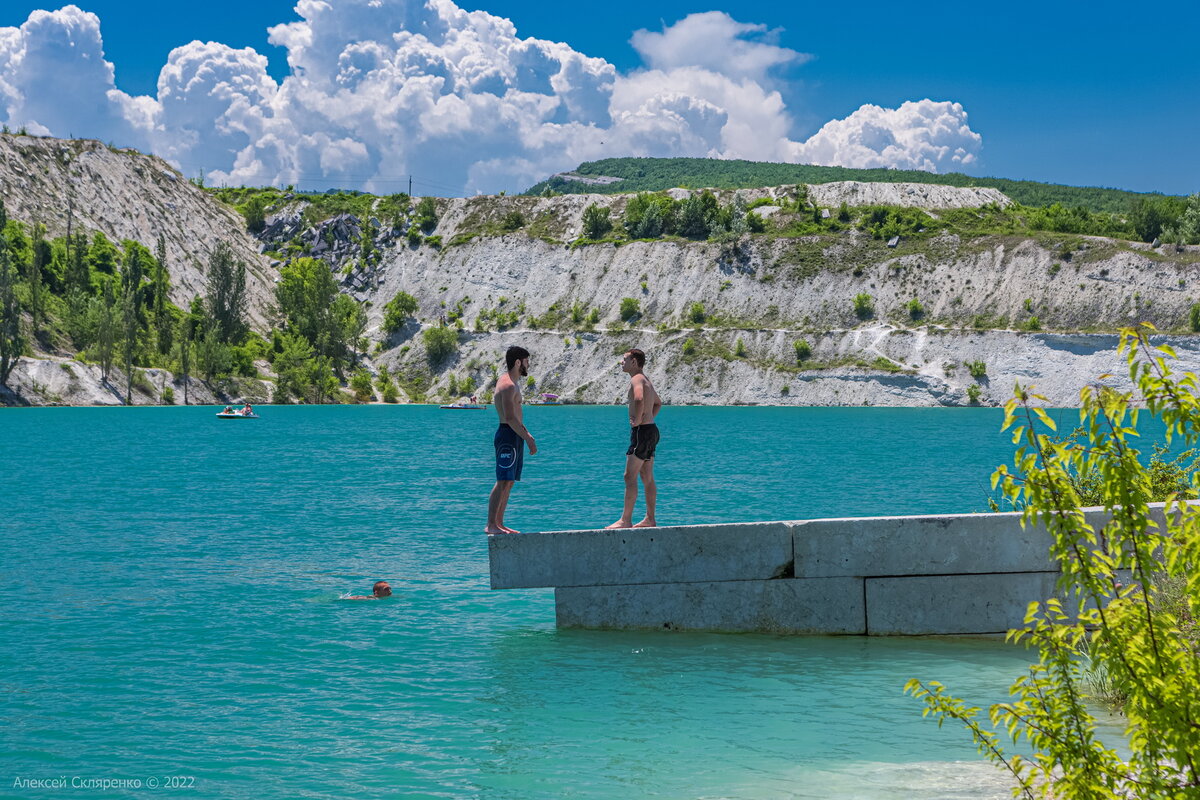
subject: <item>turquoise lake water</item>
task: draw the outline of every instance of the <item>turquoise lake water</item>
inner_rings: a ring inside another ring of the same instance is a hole
[[[184,777],[189,788],[156,791],[219,798],[746,798],[779,797],[967,798],[1008,796],[1002,778],[978,759],[964,732],[920,719],[920,705],[900,690],[909,677],[940,680],[978,704],[999,701],[1029,655],[994,641],[556,631],[552,590],[489,591],[485,523],[495,412],[446,412],[430,407],[364,407],[261,407],[258,421],[217,421],[214,408],[22,409],[0,411],[0,575],[0,796],[101,795],[90,790],[13,788],[15,779]],[[663,411],[657,471],[662,524],[985,510],[990,473],[1012,455],[996,409],[818,409],[686,407]],[[532,407],[526,419],[541,448],[513,493],[507,523],[525,531],[602,526],[619,516],[627,427],[621,407]],[[381,578],[391,581],[396,596],[376,603],[344,601]],[[147,796],[133,789],[102,796]]]

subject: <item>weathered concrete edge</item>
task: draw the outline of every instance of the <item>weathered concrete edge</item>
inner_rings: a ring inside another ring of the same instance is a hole
[[[558,531],[488,536],[491,588],[497,589],[644,584],[785,578],[867,577],[1040,572],[1054,569],[1049,556],[1051,537],[1042,526],[1022,526],[1020,512],[1009,513],[863,517],[680,526],[641,529]],[[1109,520],[1102,508],[1083,509],[1088,522],[1098,528]],[[1162,520],[1162,504],[1155,504],[1152,515]]]
[[[564,531],[528,534],[501,534],[488,536],[491,587],[495,589],[643,584],[651,583],[700,582],[770,579],[789,574],[794,560],[792,528],[785,522],[761,522],[612,530]]]

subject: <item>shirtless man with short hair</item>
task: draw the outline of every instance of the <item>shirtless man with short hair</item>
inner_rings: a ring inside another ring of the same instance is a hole
[[[537,453],[536,441],[523,424],[521,392],[517,380],[528,375],[530,353],[523,348],[514,346],[506,351],[506,364],[507,372],[498,378],[493,400],[499,417],[499,426],[494,438],[496,461],[496,483],[489,497],[488,516],[485,534],[520,533],[504,525],[504,517],[509,496],[514,483],[520,480],[523,463],[524,444],[528,443],[531,456]]]
[[[653,472],[655,450],[659,440],[659,431],[654,419],[662,406],[660,397],[649,379],[643,372],[646,358],[644,352],[638,349],[633,349],[623,354],[622,371],[631,375],[631,383],[628,395],[630,428],[630,444],[626,455],[624,509],[620,519],[607,528],[655,527],[656,487]],[[643,484],[646,506],[646,515],[642,521],[632,524],[632,517],[638,491],[637,484],[640,475]]]

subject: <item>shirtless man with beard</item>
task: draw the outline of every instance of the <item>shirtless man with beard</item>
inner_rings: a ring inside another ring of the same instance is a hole
[[[528,375],[530,353],[523,348],[514,345],[506,351],[506,364],[507,372],[498,378],[493,400],[499,417],[499,426],[494,437],[494,444],[496,459],[496,483],[489,497],[488,516],[485,534],[520,533],[504,525],[504,517],[508,501],[514,482],[520,480],[523,464],[524,444],[528,443],[530,454],[537,454],[537,446],[534,438],[524,426],[522,418],[522,396],[517,380]]]

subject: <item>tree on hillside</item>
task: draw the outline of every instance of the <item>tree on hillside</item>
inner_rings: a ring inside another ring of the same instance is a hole
[[[1200,244],[1200,194],[1193,194],[1188,199],[1186,206],[1175,221],[1163,229],[1163,240],[1179,244]]]
[[[292,332],[284,332],[280,338],[280,352],[276,354],[273,365],[276,375],[275,402],[288,402],[293,398],[302,400],[308,392],[309,384],[310,363],[314,354],[313,348],[310,342],[300,334]]]
[[[165,237],[161,232],[156,243],[153,282],[153,315],[156,345],[160,354],[165,355],[171,352],[172,344],[172,336],[174,328],[173,320],[169,312],[167,297],[170,281],[167,266],[167,254]]]
[[[591,204],[584,211],[582,219],[583,236],[588,239],[597,240],[601,239],[612,230],[612,222],[610,218],[610,212],[608,208],[602,208],[595,204]]]
[[[118,317],[116,296],[112,282],[105,281],[100,296],[92,298],[89,310],[90,324],[95,333],[96,356],[102,371],[102,381],[107,382],[112,366],[120,321]]]
[[[318,355],[334,355],[341,340],[341,332],[337,331],[333,313],[335,299],[338,295],[337,285],[327,265],[323,261],[310,258],[300,258],[283,267],[276,289],[276,300],[289,330],[302,336],[312,345]]]
[[[17,278],[16,270],[11,263],[6,237],[0,234],[0,385],[6,385],[12,371],[15,367],[24,348],[24,339],[22,335],[20,323],[20,309],[15,290]],[[0,232],[6,224],[6,213],[2,202],[0,202]]]
[[[45,239],[45,226],[38,222],[34,227],[34,232],[31,257],[26,263],[27,279],[27,284],[29,292],[29,307],[35,336],[45,317],[45,292],[43,278],[43,271],[50,259],[50,248]]]
[[[367,315],[364,305],[343,294],[339,294],[335,301],[333,311],[334,320],[340,332],[343,346],[350,351],[350,363],[352,367],[357,365],[359,354],[359,346],[367,326]]]
[[[197,332],[197,338],[195,344],[197,365],[207,381],[215,377],[229,372],[233,362],[232,354],[229,347],[221,338],[219,327],[213,319],[206,318],[205,323]]]
[[[677,229],[679,234],[686,237],[696,239],[707,238],[719,211],[719,206],[714,195],[707,190],[699,193],[694,193],[684,202],[678,218]]]
[[[121,306],[123,329],[123,365],[126,376],[126,405],[132,405],[132,385],[135,357],[138,341],[138,335],[142,327],[140,312],[141,301],[140,296],[142,282],[145,272],[144,249],[131,242],[127,248],[126,256],[121,275]]]
[[[214,325],[212,333],[220,344],[238,344],[243,340],[248,328],[245,319],[247,308],[246,281],[246,264],[236,260],[228,243],[220,242],[211,255],[208,267],[206,298],[206,310]]]
[[[265,213],[267,202],[266,198],[262,194],[257,194],[250,199],[246,205],[243,211],[247,226],[248,231],[256,234],[261,232],[265,227]]]
[[[120,256],[119,250],[98,230],[94,235],[87,252],[87,257],[91,269],[99,273],[112,276],[116,274]]]
[[[1164,226],[1171,224],[1179,215],[1182,210],[1177,202],[1167,198],[1140,198],[1132,202],[1128,216],[1129,221],[1139,239],[1145,242],[1150,242],[1159,237],[1163,230]]]
[[[178,340],[180,371],[184,389],[184,405],[189,405],[188,390],[190,381],[191,353],[193,329],[193,319],[190,315],[185,314],[179,322],[178,333]]]
[[[415,210],[416,216],[414,223],[421,231],[428,233],[435,229],[438,223],[437,209],[435,199],[431,197],[424,197],[417,205]]]
[[[89,268],[86,260],[87,248],[86,236],[79,232],[67,237],[67,248],[66,267],[64,277],[66,311],[64,323],[68,333],[77,349],[83,349],[89,346],[91,342],[87,317],[88,305],[93,293]]]
[[[421,334],[426,348],[427,358],[431,366],[437,366],[452,354],[456,352],[458,347],[457,332],[452,328],[440,326],[425,329]]]
[[[419,308],[417,299],[406,292],[401,291],[390,301],[384,307],[383,327],[386,332],[393,333],[401,329],[407,320],[416,314]]]

